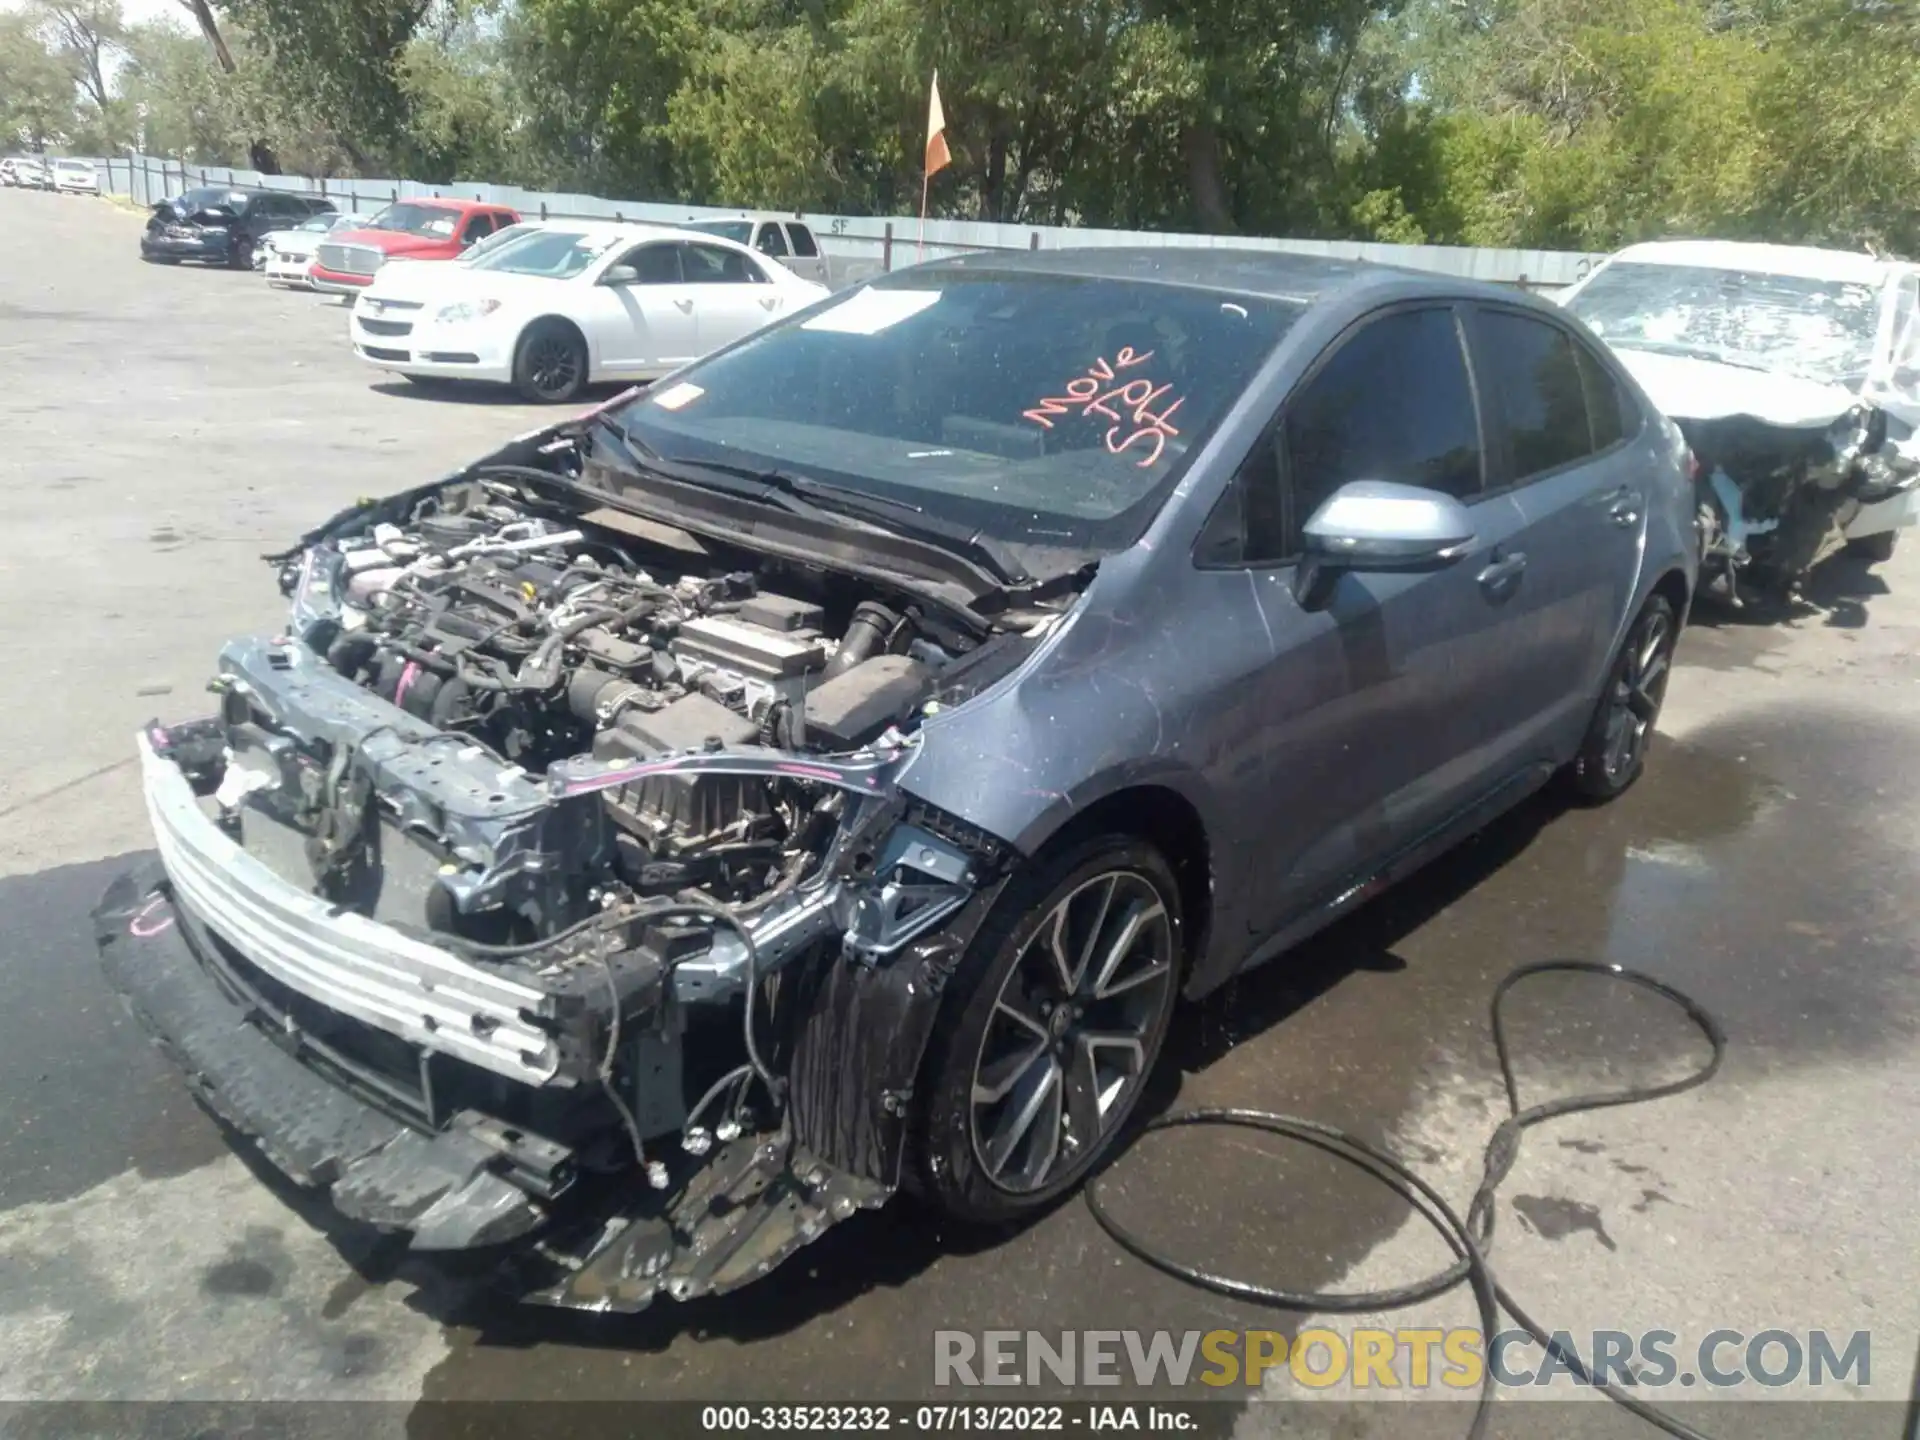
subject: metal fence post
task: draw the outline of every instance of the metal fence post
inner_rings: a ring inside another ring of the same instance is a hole
[[[882,250],[882,266],[883,272],[890,272],[892,267],[892,258],[894,239],[894,227],[892,221],[887,221],[884,227]]]
[[[548,218],[548,208],[546,203],[543,199],[540,203],[540,218],[544,223]]]
[[[1030,240],[1029,249],[1035,251],[1042,247],[1040,246],[1041,239],[1040,232],[1036,229],[1030,233]]]

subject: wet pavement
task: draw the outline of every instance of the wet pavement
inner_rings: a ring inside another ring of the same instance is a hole
[[[904,1202],[837,1227],[757,1288],[624,1319],[501,1306],[477,1277],[443,1272],[349,1232],[225,1142],[119,1010],[96,967],[85,915],[110,876],[145,847],[126,749],[139,719],[188,712],[219,638],[278,614],[267,568],[251,558],[358,493],[398,488],[530,426],[535,413],[504,403],[418,400],[362,370],[346,351],[343,314],[308,297],[267,294],[253,277],[139,266],[135,219],[98,203],[0,192],[0,230],[31,241],[0,277],[0,428],[20,439],[0,461],[19,514],[15,563],[0,578],[0,659],[15,691],[0,720],[0,899],[10,996],[0,1026],[0,1400],[355,1399],[391,1402],[367,1427],[434,1436],[458,1428],[415,1400],[688,1398],[845,1401],[930,1395],[934,1329],[1291,1329],[1304,1322],[1186,1286],[1123,1255],[1076,1201],[1009,1233],[958,1232]],[[1502,1198],[1495,1261],[1535,1310],[1573,1328],[1872,1330],[1874,1398],[1904,1396],[1920,1317],[1914,1116],[1920,1111],[1919,787],[1908,759],[1920,751],[1920,547],[1909,546],[1881,575],[1836,561],[1790,622],[1703,624],[1686,635],[1660,743],[1643,782],[1613,807],[1571,810],[1538,798],[1325,935],[1180,1016],[1148,1108],[1231,1104],[1307,1114],[1389,1147],[1464,1205],[1501,1103],[1485,1007],[1497,979],[1522,961],[1576,957],[1634,965],[1678,984],[1718,1014],[1731,1039],[1725,1071],[1705,1091],[1536,1131]],[[1236,1134],[1181,1132],[1147,1138],[1110,1176],[1114,1213],[1194,1263],[1296,1290],[1402,1284],[1449,1258],[1391,1194],[1314,1151]],[[1700,1063],[1700,1040],[1657,1001],[1586,977],[1547,976],[1513,996],[1512,1035],[1528,1097],[1656,1080]],[[1227,1418],[1256,1433],[1409,1433],[1362,1417],[1307,1430],[1255,1404]],[[1382,1323],[1468,1323],[1472,1310],[1456,1295]],[[1509,1433],[1574,1433],[1557,1406]],[[1597,1434],[1639,1433],[1610,1411],[1580,1419]]]

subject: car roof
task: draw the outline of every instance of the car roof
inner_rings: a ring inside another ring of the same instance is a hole
[[[1873,284],[1883,281],[1896,265],[1863,252],[1767,243],[1706,240],[1669,240],[1631,245],[1608,258],[1612,261],[1743,270],[1804,278]]]
[[[1521,292],[1427,271],[1290,252],[1229,246],[1160,246],[1124,247],[1084,246],[1032,251],[966,253],[915,267],[917,271],[968,271],[1075,276],[1163,284],[1311,304],[1349,290],[1392,287],[1413,295],[1512,301],[1529,299]]]
[[[464,213],[479,211],[489,211],[515,213],[512,207],[499,202],[490,202],[478,200],[469,200],[458,197],[418,196],[403,196],[392,204],[415,204],[425,207],[446,209]]]
[[[573,220],[559,219],[519,222],[528,231],[554,231],[580,234],[594,238],[629,239],[637,242],[652,239],[686,241],[687,233],[684,227],[674,224],[582,218]],[[734,244],[723,237],[702,235],[703,241],[711,240],[724,245]]]

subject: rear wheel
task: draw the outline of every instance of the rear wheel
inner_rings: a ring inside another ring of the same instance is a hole
[[[1076,1184],[1116,1142],[1157,1058],[1176,995],[1182,929],[1178,886],[1162,855],[1133,837],[1110,835],[1083,842],[1036,864],[1003,893],[945,991],[941,1021],[925,1069],[916,1139],[923,1196],[959,1220],[1000,1222],[1039,1210]]]
[[[558,321],[539,321],[528,328],[517,345],[512,373],[514,387],[524,398],[539,403],[563,402],[576,398],[587,383],[588,357],[584,339],[570,326]]]
[[[1573,788],[1589,799],[1606,801],[1627,790],[1642,772],[1669,680],[1679,623],[1667,598],[1656,594],[1647,601],[1616,657],[1584,742],[1569,769]]]
[[[255,247],[252,238],[241,236],[230,241],[227,263],[230,268],[238,270],[248,270],[252,268]]]

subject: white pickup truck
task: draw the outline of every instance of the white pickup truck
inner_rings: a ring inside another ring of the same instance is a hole
[[[751,247],[803,277],[837,290],[850,286],[881,272],[883,265],[878,253],[870,259],[825,254],[809,225],[797,219],[762,213],[743,213],[736,217],[691,219],[681,223],[681,228],[703,231]]]

